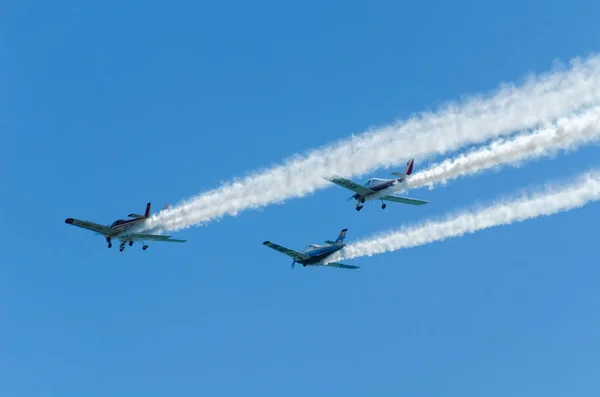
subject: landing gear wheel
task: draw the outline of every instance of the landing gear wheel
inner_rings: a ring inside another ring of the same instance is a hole
[[[356,207],[356,211],[359,211],[364,207],[360,206],[358,207]]]
[[[145,245],[141,248],[145,251],[148,247],[148,245]]]
[[[386,208],[386,204],[382,204],[382,207],[380,208],[385,209]]]
[[[133,241],[129,241],[129,246],[132,246],[133,245]]]
[[[124,246],[120,246],[119,249],[120,253],[121,252],[124,250]]]
[[[112,247],[112,243],[109,242],[108,244],[108,248],[111,248]]]

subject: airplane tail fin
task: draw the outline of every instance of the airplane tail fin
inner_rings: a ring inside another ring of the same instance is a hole
[[[144,215],[140,215],[136,213],[129,214],[128,216],[133,218],[140,219],[144,219],[149,217],[150,213],[151,203],[147,203],[146,209]]]
[[[404,177],[412,174],[414,166],[414,158],[412,158],[406,163],[406,167],[404,173],[396,172],[392,172],[392,176],[393,175],[400,177]]]
[[[414,157],[407,162],[405,173],[407,175],[411,175],[413,170],[414,162]]]
[[[340,233],[335,241],[335,244],[340,245],[344,243],[344,240],[346,236],[346,233],[348,229],[342,229]]]

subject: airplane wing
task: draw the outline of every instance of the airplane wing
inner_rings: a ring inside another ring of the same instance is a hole
[[[298,261],[303,260],[309,259],[311,257],[310,256],[287,248],[270,242],[271,241],[265,241],[263,244],[271,248],[291,257]]]
[[[84,220],[80,220],[72,218],[66,218],[65,223],[82,228],[97,232],[107,236],[113,236],[119,233],[115,230],[109,227]]]
[[[333,178],[324,178],[329,181],[339,186],[340,186],[364,196],[369,194],[374,193],[374,191],[366,187],[356,183],[352,181],[338,176],[334,176]]]
[[[388,195],[388,196],[381,197],[382,200],[390,201],[400,203],[412,205],[421,205],[429,203],[429,201],[427,201],[416,199],[399,196],[392,195]]]
[[[187,240],[173,239],[171,239],[171,236],[165,235],[159,235],[147,234],[139,233],[136,233],[129,235],[126,237],[132,239],[147,240],[152,241],[175,242],[187,242]]]
[[[323,266],[332,267],[348,269],[356,269],[361,268],[357,266],[347,265],[339,263],[333,262],[334,263],[329,263]]]

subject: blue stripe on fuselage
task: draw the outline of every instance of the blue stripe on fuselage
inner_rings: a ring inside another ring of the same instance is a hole
[[[310,251],[304,252],[305,254],[310,256],[312,260],[317,259],[319,259],[323,257],[331,254],[343,248],[343,244],[338,246],[321,247]]]

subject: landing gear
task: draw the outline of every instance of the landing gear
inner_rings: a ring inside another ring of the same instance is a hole
[[[382,204],[381,208],[384,209],[386,208],[386,205],[383,201],[382,199]]]
[[[111,248],[112,247],[111,238],[112,237],[106,237],[106,241],[108,244],[108,248]]]
[[[108,243],[108,248],[111,248],[112,247],[112,243]]]
[[[133,245],[133,241],[129,241],[129,246],[132,246]]]
[[[148,247],[148,245],[143,245],[142,249],[145,251]]]
[[[365,203],[365,199],[363,197],[359,197],[355,200],[357,200],[356,211],[360,211],[363,207],[362,203],[363,204]]]
[[[119,251],[122,252],[125,248],[125,242],[121,242],[119,247]]]

